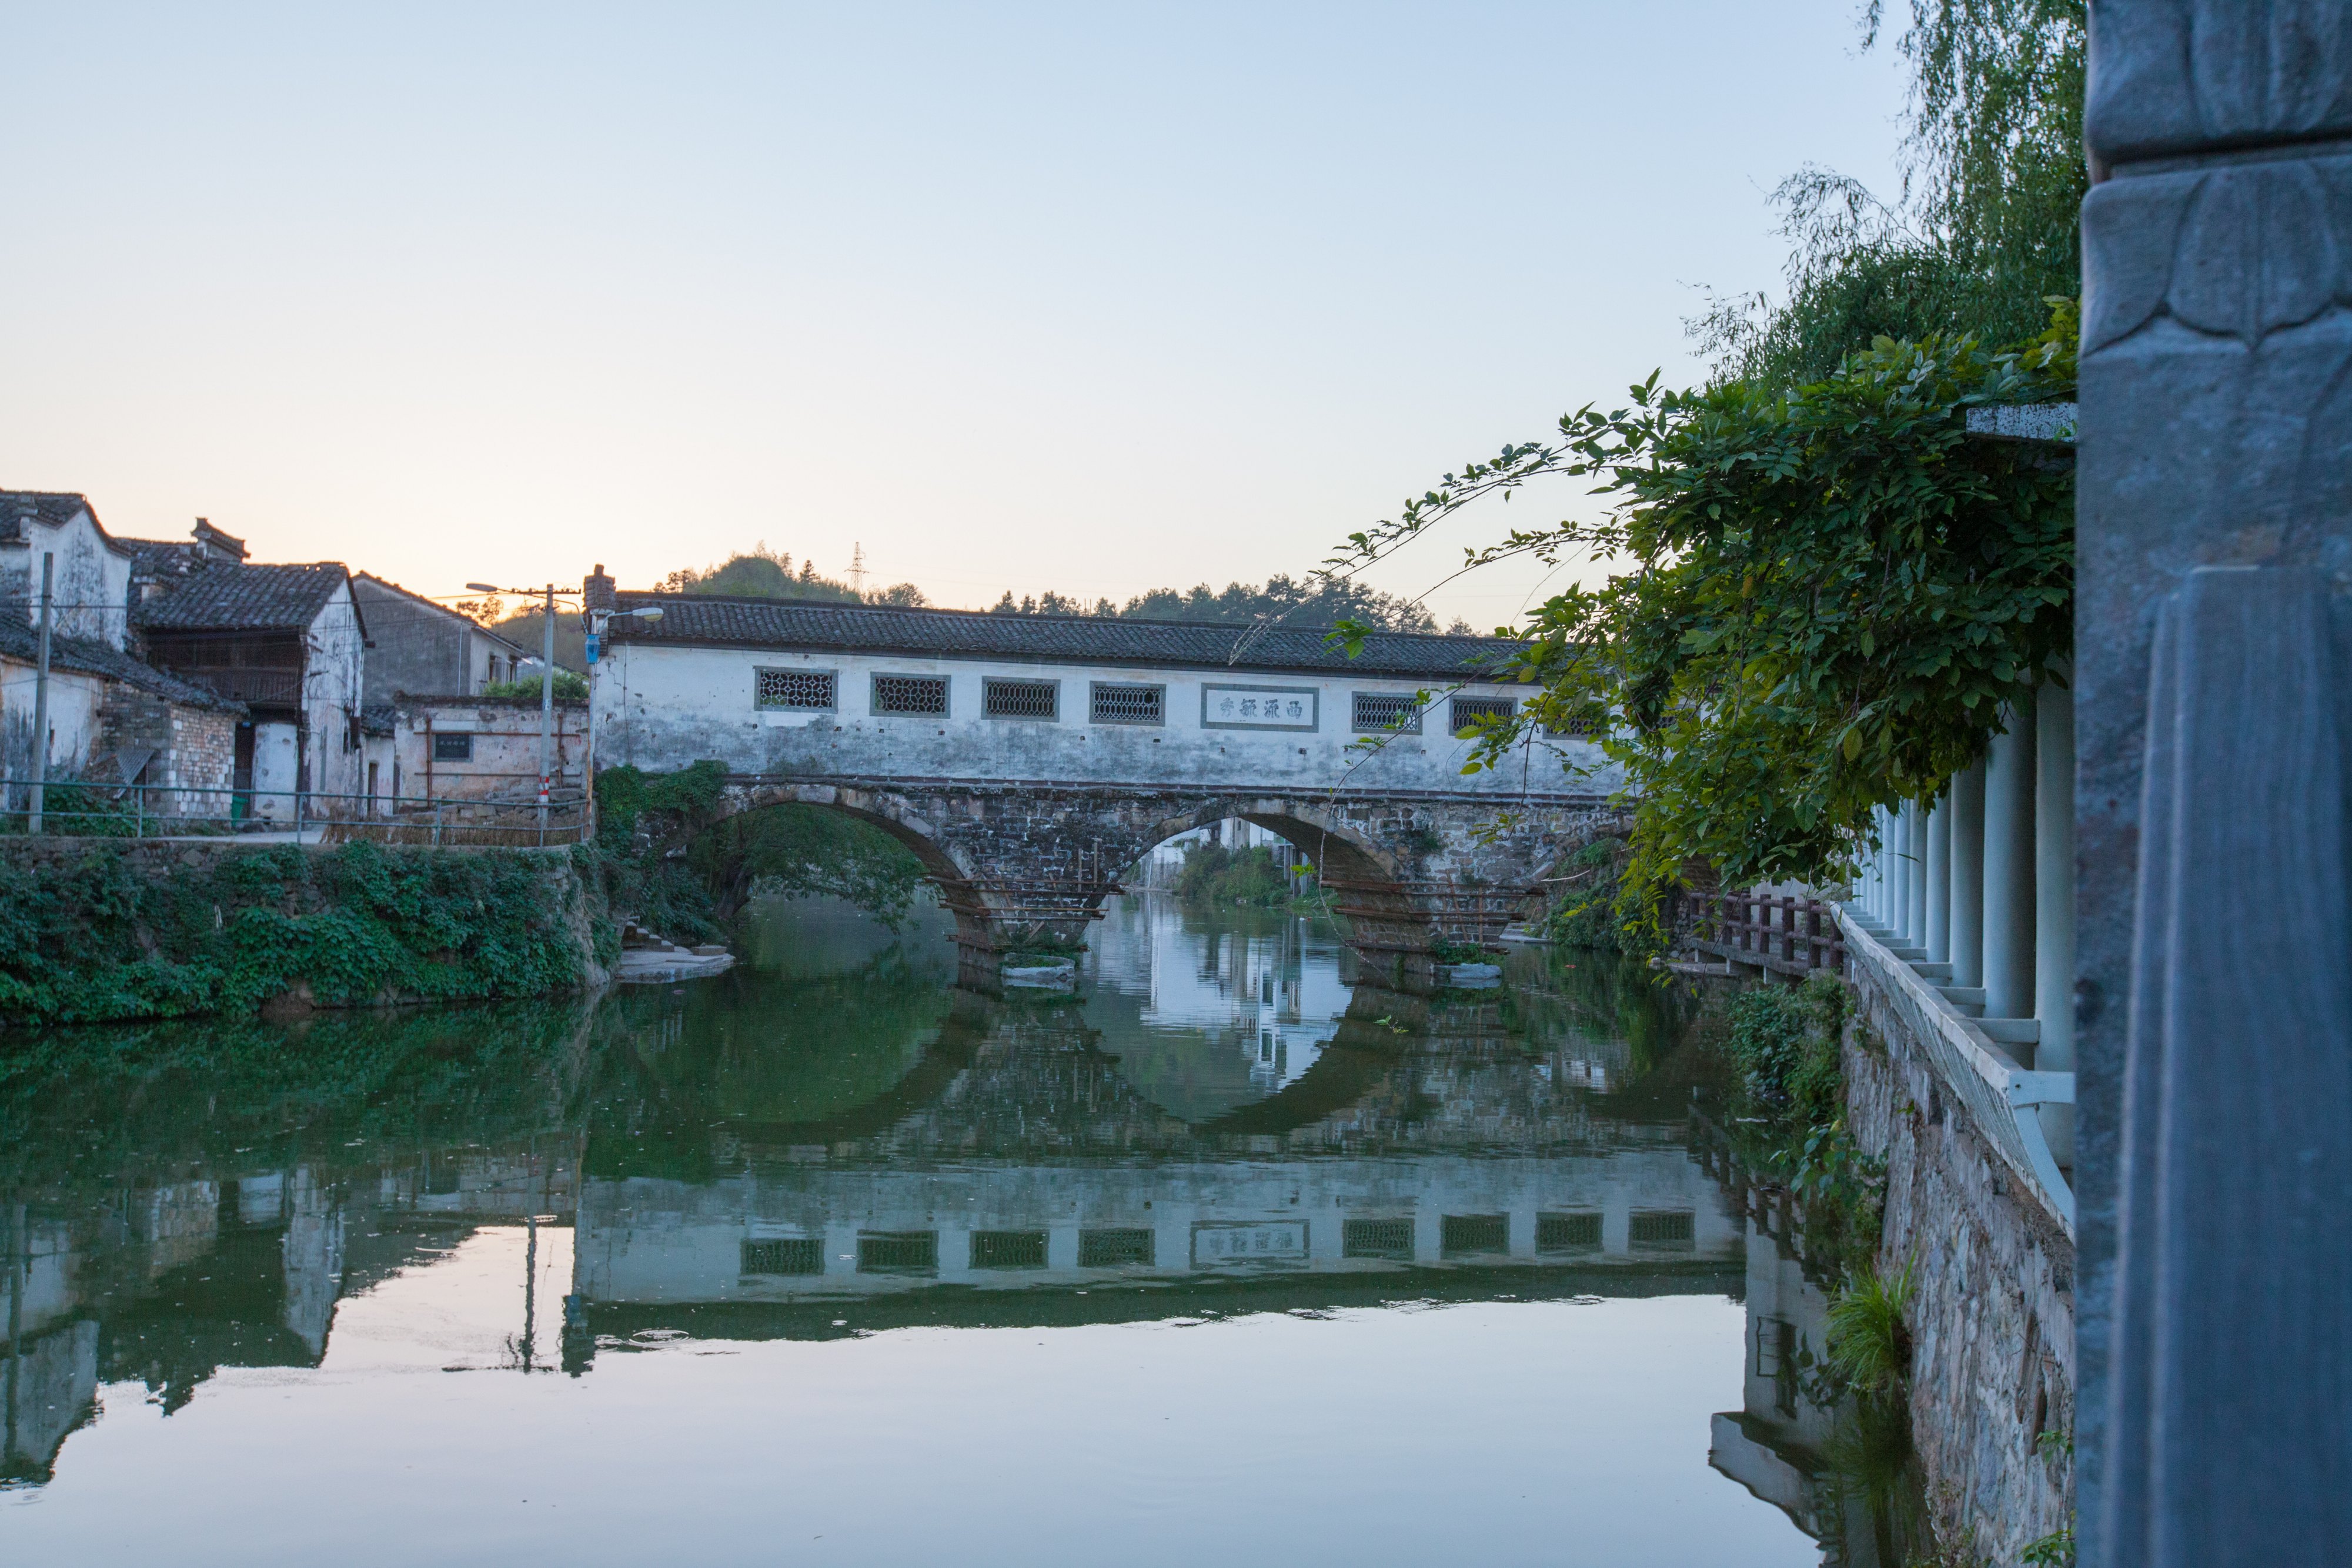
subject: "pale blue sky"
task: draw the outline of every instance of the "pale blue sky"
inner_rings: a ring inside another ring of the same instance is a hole
[[[1454,5],[685,5],[120,6],[0,1],[0,486],[85,490],[117,533],[180,535],[202,513],[274,559],[341,559],[432,592],[477,578],[574,580],[598,559],[631,583],[763,539],[839,574],[857,541],[883,580],[914,580],[940,603],[982,605],[1006,588],[1107,594],[1310,568],[1331,543],[1456,465],[1661,367],[1676,381],[1697,373],[1681,327],[1705,285],[1769,287],[1782,257],[1765,193],[1808,160],[1893,189],[1904,78],[1890,50],[1860,54],[1853,0]],[[1486,624],[1517,609],[1530,578],[1456,583],[1431,603]],[[1378,580],[1417,593],[1459,555],[1450,539],[1416,547]]]

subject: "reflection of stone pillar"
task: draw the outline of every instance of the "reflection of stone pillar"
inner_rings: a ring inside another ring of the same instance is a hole
[[[2021,1019],[2032,1016],[2033,1006],[2033,820],[2036,785],[2032,745],[2035,719],[2031,709],[2009,716],[2009,732],[1993,737],[1985,771],[1982,908],[1983,978],[1986,1018]]]
[[[2352,612],[2343,583],[2352,525],[2352,37],[2339,0],[2141,3],[2096,9],[2084,128],[2095,165],[2114,172],[2085,202],[2076,614],[2079,1345],[2078,1509],[2084,1568],[2352,1562],[2352,1066],[2344,742]]]
[[[1975,988],[1982,985],[1982,915],[1984,763],[1979,762],[1953,777],[1950,788],[1950,888],[1948,939],[1955,987]]]

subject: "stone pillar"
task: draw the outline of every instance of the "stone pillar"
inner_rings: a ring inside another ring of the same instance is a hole
[[[1950,869],[1951,816],[1948,789],[1932,806],[1927,813],[1926,904],[1924,915],[1924,943],[1929,963],[1948,963],[1950,959]]]
[[[1954,776],[1950,788],[1950,864],[1949,940],[1953,971],[1951,985],[1970,988],[1983,985],[1982,945],[1983,822],[1985,765],[1979,761]]]
[[[2033,758],[2034,716],[2029,698],[2023,711],[2008,715],[2009,731],[1993,737],[1985,770],[1983,864],[1983,967],[1986,1018],[2021,1019],[2033,1016],[2034,871],[2033,830],[2036,782]]]
[[[2084,205],[2075,647],[2077,936],[2078,1519],[2084,1568],[2167,1568],[2352,1561],[2352,980],[2345,738],[2352,730],[2352,620],[2344,567],[2352,555],[2352,50],[2342,0],[2094,0],[2084,132],[2099,183]]]
[[[1910,946],[1913,940],[1908,924],[1910,912],[1913,861],[1907,814],[1901,807],[1889,809],[1890,836],[1889,847],[1890,891],[1888,923],[1897,946]]]
[[[1906,802],[1903,808],[1906,857],[1906,906],[1905,914],[1906,945],[1925,948],[1927,926],[1927,916],[1928,852],[1926,813],[1916,800]]]
[[[2074,1069],[2074,703],[2071,689],[2045,684],[2037,694],[2036,745],[2034,1016],[2040,1027],[2033,1065],[2041,1071],[2063,1071]],[[2073,1166],[2074,1107],[2053,1103],[2041,1108],[2041,1119],[2054,1158],[2063,1166]]]

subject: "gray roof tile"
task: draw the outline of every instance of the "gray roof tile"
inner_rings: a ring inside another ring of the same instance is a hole
[[[1326,642],[1326,628],[1278,626],[1261,628],[1099,617],[1004,615],[978,612],[623,591],[620,608],[658,604],[666,613],[657,622],[619,619],[609,624],[609,642],[737,646],[1261,671],[1315,672],[1437,681],[1472,679],[1508,660],[1523,644],[1496,638],[1385,632],[1370,635],[1356,659]]]
[[[121,681],[183,706],[241,715],[247,711],[244,705],[168,674],[102,642],[52,635],[51,668],[92,674]],[[28,664],[36,663],[39,654],[37,629],[15,616],[0,614],[0,653]]]
[[[214,561],[188,574],[160,595],[137,606],[139,624],[152,631],[262,631],[307,629],[350,574],[342,563],[258,564]]]

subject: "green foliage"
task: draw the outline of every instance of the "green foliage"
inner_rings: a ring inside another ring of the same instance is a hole
[[[1276,573],[1262,587],[1234,581],[1220,592],[1203,581],[1188,591],[1160,588],[1129,599],[1122,608],[1106,598],[1091,604],[1051,591],[1015,601],[1009,590],[990,612],[1005,615],[1089,615],[1246,627],[1274,621],[1298,627],[1319,627],[1354,621],[1387,631],[1433,632],[1437,627],[1426,609],[1418,603],[1346,581],[1313,576],[1304,582]]]
[[[1828,1125],[1840,1116],[1843,1082],[1838,1049],[1845,1003],[1843,987],[1832,976],[1817,972],[1801,986],[1764,985],[1742,991],[1729,1003],[1729,1047],[1749,1098],[1769,1113],[1793,1117],[1808,1129]]]
[[[1235,851],[1213,843],[1191,845],[1171,888],[1177,896],[1187,903],[1223,905],[1281,906],[1292,901],[1294,886],[1265,845],[1250,846]]]
[[[1849,1281],[1844,1290],[1828,1305],[1826,1357],[1831,1367],[1851,1388],[1867,1395],[1895,1393],[1907,1384],[1911,1361],[1911,1339],[1906,1319],[1914,1291],[1914,1270],[1908,1260],[1890,1276],[1874,1268],[1862,1270]]]
[[[1570,854],[1561,866],[1570,878],[1563,894],[1543,923],[1540,933],[1563,946],[1624,956],[1646,956],[1658,947],[1644,924],[1627,925],[1617,913],[1632,850],[1623,839],[1600,838]]]
[[[1825,379],[1852,352],[1881,336],[1909,340],[1966,335],[1998,342],[2031,334],[2049,297],[2080,295],[2078,210],[2089,183],[2081,148],[2085,29],[2084,0],[1908,0],[1909,21],[1895,46],[1913,69],[1906,186],[1900,208],[1886,206],[1853,180],[1811,166],[1787,179],[1774,193],[1792,248],[1780,304],[1752,294],[1716,299],[1690,329],[1715,360],[1718,377],[1780,388]],[[1884,18],[1881,0],[1866,8],[1868,39],[1877,38]]]
[[[20,863],[0,863],[0,1027],[213,1014],[250,1015],[269,999],[303,988],[323,1007],[353,1007],[396,999],[443,1000],[541,995],[577,988],[584,977],[583,946],[566,922],[570,897],[553,884],[574,873],[573,862],[519,851],[391,849],[357,841],[320,854],[289,846],[228,852],[188,865],[173,859],[146,872],[110,848],[95,850],[58,873]]]
[[[1554,561],[1582,551],[1631,565],[1598,589],[1568,589],[1531,616],[1523,650],[1497,673],[1540,687],[1512,720],[1481,737],[1470,770],[1498,766],[1545,733],[1599,732],[1601,752],[1622,768],[1635,823],[1620,915],[1652,919],[1689,860],[1710,862],[1727,885],[1786,879],[1833,882],[1850,872],[1877,806],[1931,796],[1985,749],[2007,706],[2028,695],[2071,650],[2073,471],[2027,445],[1970,439],[1964,420],[1969,407],[2046,401],[2072,394],[2071,307],[2042,340],[1996,354],[1968,340],[1878,343],[1830,379],[1782,394],[1739,383],[1684,394],[1637,385],[1629,406],[1604,413],[1591,405],[1562,418],[1553,443],[1516,445],[1453,475],[1393,521],[1355,536],[1328,568],[1352,571],[1475,499],[1553,476],[1589,477],[1612,507],[1598,522],[1562,522],[1469,554],[1474,564],[1525,554]]]
[[[2070,1526],[2038,1538],[2026,1545],[2021,1552],[2020,1563],[2026,1568],[2068,1568],[2074,1563],[2076,1554],[2074,1533]]]
[[[486,683],[479,695],[495,698],[539,700],[542,695],[542,679],[536,674],[512,680]],[[558,667],[553,679],[553,695],[561,701],[586,701],[589,695],[588,677],[570,670]]]

